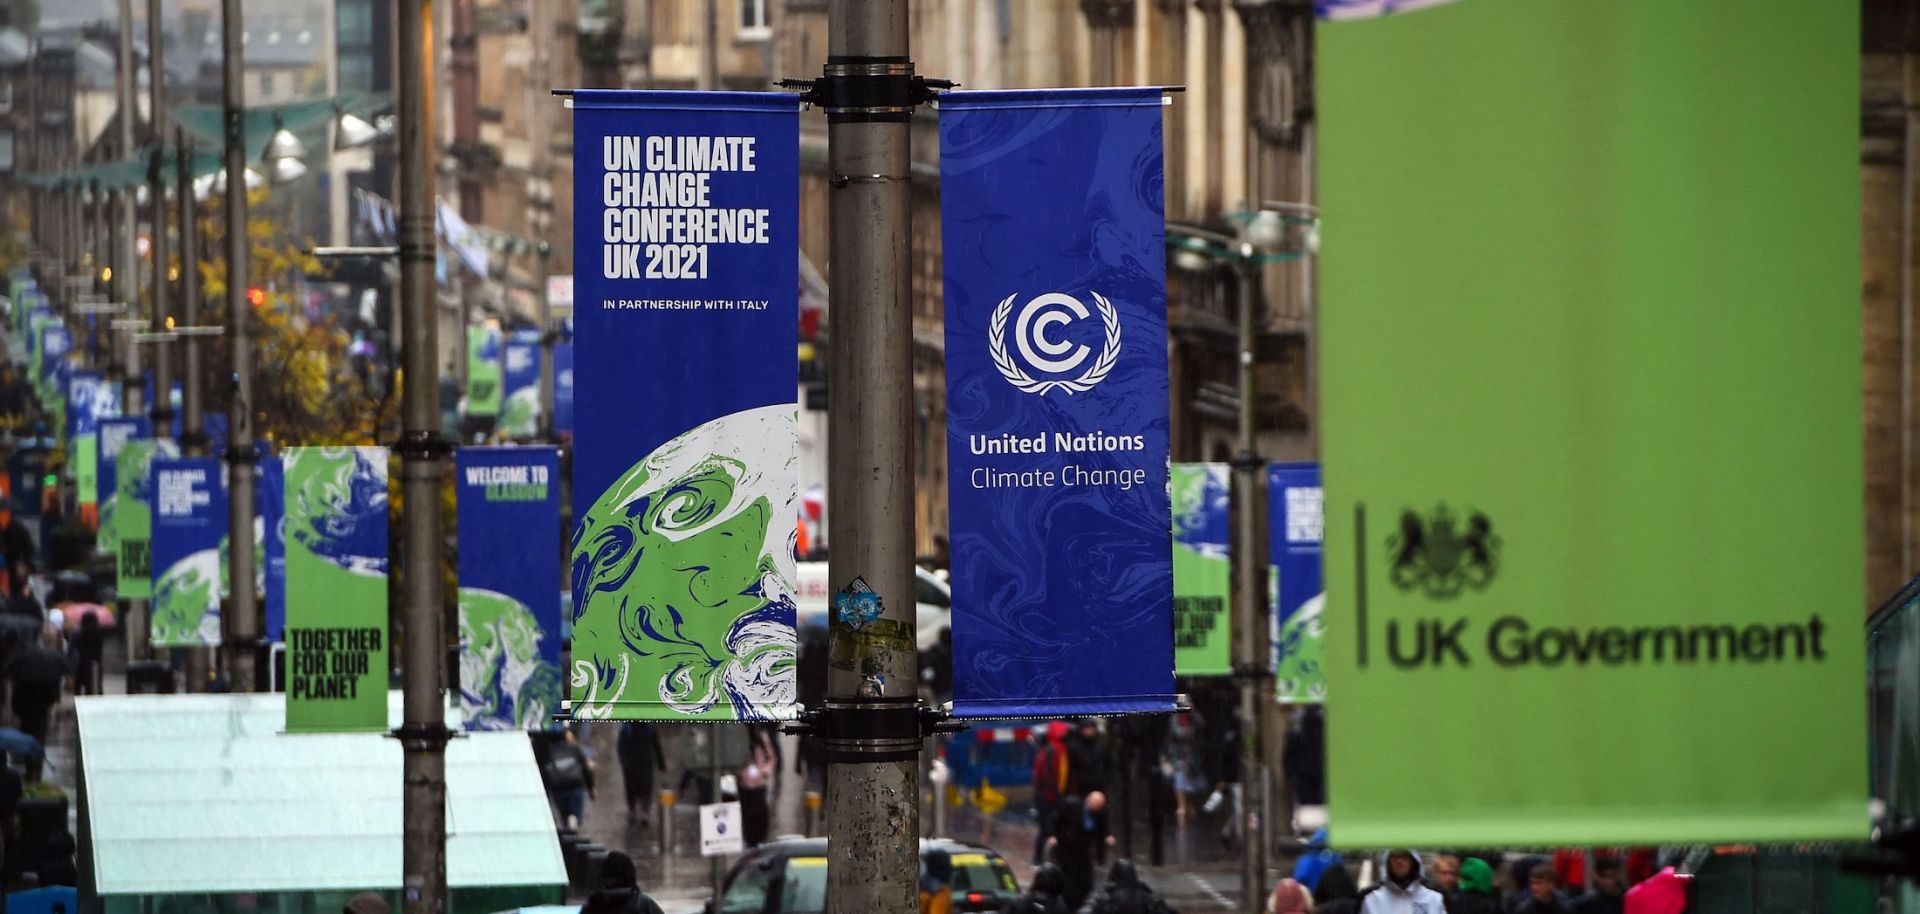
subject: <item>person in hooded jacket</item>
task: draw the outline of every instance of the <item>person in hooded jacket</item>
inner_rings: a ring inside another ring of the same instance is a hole
[[[1291,876],[1310,891],[1317,889],[1319,879],[1328,868],[1341,865],[1342,860],[1339,854],[1328,847],[1328,830],[1323,826],[1311,836],[1302,854],[1296,862]]]
[[[1454,895],[1446,899],[1448,914],[1500,914],[1502,903],[1494,883],[1495,875],[1492,865],[1477,857],[1466,857],[1460,863],[1458,887]]]
[[[659,905],[637,887],[637,874],[633,861],[625,853],[614,852],[609,854],[602,866],[598,889],[591,894],[581,908],[581,914],[664,914]]]
[[[1394,850],[1385,854],[1380,867],[1384,877],[1382,882],[1368,890],[1362,897],[1360,911],[1364,914],[1446,914],[1445,902],[1440,894],[1421,882],[1421,864],[1418,854],[1410,850]]]
[[[1360,900],[1356,882],[1350,871],[1344,865],[1334,865],[1323,870],[1314,889],[1315,914],[1354,914],[1359,910]]]
[[[1117,859],[1110,865],[1106,880],[1080,909],[1080,914],[1175,914],[1170,907],[1139,879],[1136,868],[1131,860]]]
[[[1265,914],[1311,914],[1313,907],[1310,891],[1298,881],[1289,877],[1281,880],[1275,887],[1268,900]]]
[[[1028,890],[1002,908],[1001,914],[1071,914],[1071,910],[1064,897],[1065,880],[1061,869],[1053,863],[1044,863],[1035,870]]]

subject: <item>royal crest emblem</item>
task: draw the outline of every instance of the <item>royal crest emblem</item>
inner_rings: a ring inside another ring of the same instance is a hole
[[[1412,510],[1402,512],[1398,533],[1389,538],[1388,545],[1392,555],[1390,577],[1394,585],[1406,592],[1420,591],[1430,598],[1444,600],[1456,597],[1466,590],[1484,590],[1496,575],[1501,541],[1492,532],[1490,519],[1483,513],[1471,512],[1463,523],[1442,503],[1427,518]]]

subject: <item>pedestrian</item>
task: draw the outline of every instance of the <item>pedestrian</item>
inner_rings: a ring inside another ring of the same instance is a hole
[[[1114,765],[1112,755],[1104,745],[1098,722],[1092,718],[1084,718],[1079,721],[1078,727],[1068,747],[1071,759],[1072,782],[1068,788],[1073,792],[1085,796],[1093,792],[1108,792],[1113,786]]]
[[[1027,891],[1002,908],[1001,914],[1073,914],[1064,897],[1064,875],[1057,865],[1043,862],[1035,871]]]
[[[1174,914],[1171,908],[1140,880],[1132,860],[1116,859],[1109,868],[1107,878],[1100,888],[1080,910],[1081,914]]]
[[[99,694],[101,690],[97,681],[101,666],[105,633],[95,612],[81,615],[78,631],[71,644],[72,665],[75,670],[75,694]]]
[[[363,891],[353,896],[343,908],[343,914],[390,914],[390,907],[386,899],[382,894],[372,891]]]
[[[918,914],[952,914],[952,859],[945,850],[931,849],[922,854],[918,890]]]
[[[47,742],[52,707],[61,699],[63,682],[71,673],[58,631],[51,625],[43,625],[38,641],[22,648],[13,659],[10,674],[13,683],[11,705],[19,723],[19,729],[35,739],[44,747]],[[29,783],[41,781],[44,758],[44,754],[26,759],[26,778]]]
[[[562,824],[565,828],[578,829],[582,820],[587,800],[596,796],[594,772],[590,761],[571,730],[565,730],[561,740],[550,749],[548,785]]]
[[[627,854],[617,851],[609,854],[601,868],[598,887],[587,899],[580,909],[580,914],[664,914],[659,905],[638,888],[636,866]]]
[[[1445,902],[1440,895],[1421,881],[1422,869],[1419,855],[1411,850],[1400,849],[1388,852],[1381,861],[1381,869],[1384,875],[1382,882],[1368,890],[1362,898],[1360,910],[1363,914],[1446,914]]]
[[[1687,910],[1691,893],[1691,876],[1677,873],[1673,866],[1668,866],[1626,891],[1624,910],[1628,914],[1682,914]]]
[[[1035,865],[1045,862],[1045,852],[1058,806],[1069,792],[1070,770],[1070,754],[1065,743],[1068,726],[1062,721],[1052,721],[1046,727],[1042,742],[1035,753],[1033,767],[1033,790],[1035,817],[1037,826],[1033,856]]]
[[[1484,860],[1477,857],[1469,857],[1460,862],[1457,890],[1446,899],[1449,914],[1501,914],[1500,899],[1495,884],[1495,874],[1493,868]]]
[[[1572,914],[1623,914],[1626,888],[1622,863],[1616,858],[1604,857],[1595,861],[1593,868],[1593,889],[1574,900],[1570,906]]]
[[[654,800],[655,771],[665,772],[664,754],[658,732],[652,723],[631,721],[623,724],[617,739],[617,753],[620,760],[630,822],[645,827],[648,823]]]
[[[1439,893],[1445,899],[1451,899],[1458,888],[1460,863],[1457,857],[1447,854],[1434,855],[1431,863],[1427,868],[1429,886]]]
[[[1335,865],[1323,871],[1314,890],[1315,911],[1319,914],[1356,914],[1360,904],[1357,885],[1350,871],[1343,865]]]
[[[1526,900],[1517,909],[1515,914],[1571,914],[1569,905],[1558,891],[1559,881],[1555,870],[1550,863],[1541,863],[1534,866],[1529,874]]]
[[[1508,912],[1518,911],[1530,898],[1529,885],[1531,874],[1535,867],[1549,861],[1547,857],[1540,855],[1525,855],[1507,860],[1508,882],[1505,907]]]
[[[1266,910],[1267,914],[1308,914],[1313,911],[1313,903],[1309,889],[1297,880],[1289,877],[1281,880],[1275,887],[1268,901]]]
[[[741,807],[743,839],[748,847],[758,846],[766,840],[770,824],[769,783],[778,766],[778,759],[767,731],[758,724],[749,724],[749,746],[747,759],[737,773],[738,794]]]
[[[1317,889],[1322,874],[1330,868],[1341,866],[1342,857],[1328,847],[1328,833],[1326,827],[1321,827],[1309,839],[1303,853],[1296,863],[1291,876],[1310,891]]]
[[[1051,849],[1054,862],[1062,869],[1065,882],[1064,894],[1070,908],[1079,908],[1086,900],[1093,888],[1096,858],[1104,858],[1105,849],[1113,843],[1106,822],[1104,794],[1096,791],[1083,798],[1069,796],[1057,805],[1047,846]]]

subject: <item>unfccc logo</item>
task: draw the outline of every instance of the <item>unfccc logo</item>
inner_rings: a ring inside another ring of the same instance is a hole
[[[989,329],[989,351],[996,368],[1014,386],[1024,392],[1040,395],[1058,387],[1070,394],[1089,390],[1109,375],[1120,351],[1120,325],[1116,310],[1104,296],[1089,291],[1104,327],[1103,345],[1095,357],[1090,347],[1050,337],[1050,327],[1089,318],[1089,308],[1073,296],[1057,292],[1041,294],[1021,306],[1014,320],[1014,342],[1022,361],[1041,373],[1057,375],[1075,371],[1093,356],[1091,364],[1076,377],[1042,379],[1034,377],[1014,359],[1005,342],[1005,328],[1018,292],[999,302],[991,317]]]

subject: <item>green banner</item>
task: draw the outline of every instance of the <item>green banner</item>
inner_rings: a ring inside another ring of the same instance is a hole
[[[287,730],[294,732],[374,731],[387,729],[388,643],[388,477],[386,449],[378,447],[304,447],[287,449],[284,456],[285,515],[283,521],[286,560]]]
[[[1170,480],[1172,492],[1175,653],[1175,673],[1181,676],[1223,676],[1232,673],[1230,596],[1232,580],[1229,547],[1229,467],[1224,464],[1172,464]]]
[[[467,332],[468,373],[467,386],[467,415],[478,417],[492,417],[500,414],[502,397],[501,333],[497,328],[483,327],[470,327]]]
[[[155,456],[178,457],[178,447],[172,440],[147,438],[127,441],[116,458],[116,488],[112,518],[117,564],[117,593],[122,598],[146,599],[152,595],[151,566],[151,513],[153,492],[150,465]]]
[[[1334,843],[1346,846],[1537,846],[1858,840],[1868,835],[1863,619],[1858,4],[1645,0],[1466,0],[1404,15],[1322,24],[1318,31],[1319,192],[1327,239],[1319,260],[1326,549],[1330,818]]]
[[[98,435],[92,432],[77,435],[70,445],[72,450],[76,496],[80,505],[84,507],[96,507],[98,472]]]

